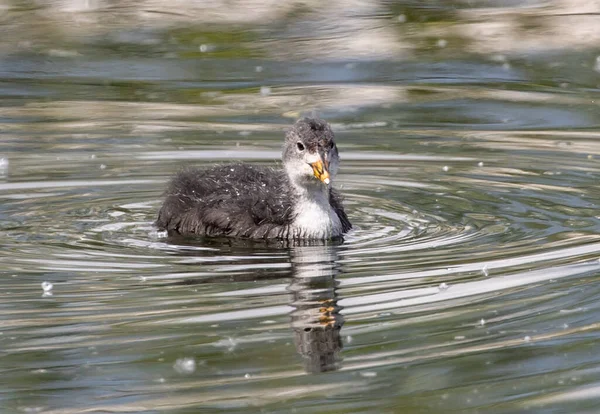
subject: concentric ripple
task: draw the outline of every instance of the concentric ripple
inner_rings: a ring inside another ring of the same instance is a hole
[[[281,403],[291,394],[297,402],[323,394],[345,396],[349,387],[384,396],[377,378],[390,383],[398,367],[410,366],[424,375],[432,366],[445,371],[453,358],[470,360],[481,354],[498,365],[507,351],[558,342],[569,343],[599,330],[589,312],[596,312],[595,288],[584,289],[600,270],[599,217],[593,213],[597,197],[588,184],[599,170],[593,157],[574,163],[565,153],[539,161],[533,169],[529,153],[514,156],[510,167],[487,153],[472,157],[453,156],[450,141],[435,155],[418,153],[420,140],[408,141],[398,153],[358,149],[360,128],[341,134],[342,171],[335,184],[345,197],[345,204],[354,227],[342,244],[291,244],[167,237],[152,226],[167,178],[183,164],[209,165],[229,158],[267,164],[278,155],[274,147],[222,151],[212,148],[187,151],[86,154],[60,154],[40,159],[11,156],[9,174],[16,178],[0,183],[2,247],[1,258],[8,277],[4,281],[2,351],[23,367],[15,377],[24,382],[32,375],[49,376],[40,391],[56,388],[56,382],[85,377],[93,385],[76,391],[81,398],[92,399],[98,387],[112,388],[101,383],[105,372],[124,381],[123,394],[153,393],[155,398],[145,404],[224,406],[235,399],[264,405]],[[503,374],[501,367],[487,371],[500,389],[508,388],[513,370]],[[43,351],[52,355],[42,365],[29,362],[29,354]],[[69,412],[59,396],[43,400],[43,404]],[[449,388],[455,373],[439,377],[436,389]],[[274,380],[267,399],[258,401],[252,396]],[[114,400],[110,410],[132,410],[133,404]],[[335,379],[308,379],[305,374],[326,371]],[[52,368],[64,357],[78,368]],[[558,373],[566,365],[553,361]],[[533,384],[523,379],[522,386],[531,388]],[[98,400],[101,411],[110,408]],[[461,400],[449,398],[458,407]],[[273,147],[279,143],[274,132]]]

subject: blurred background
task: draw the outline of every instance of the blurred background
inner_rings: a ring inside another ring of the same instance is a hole
[[[600,409],[600,280],[600,187],[600,1],[569,0],[525,1],[264,1],[244,0],[188,1],[0,1],[0,412],[5,413],[195,413],[199,412],[332,413],[597,413]],[[336,182],[354,227],[342,244],[295,245],[167,238],[152,225],[168,178],[184,165],[206,166],[234,160],[277,166],[284,130],[302,115],[320,116],[333,124],[343,164]]]

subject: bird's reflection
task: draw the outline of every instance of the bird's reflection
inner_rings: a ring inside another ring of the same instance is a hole
[[[291,305],[295,308],[291,315],[291,324],[297,351],[302,356],[306,372],[312,373],[336,370],[340,367],[341,359],[340,352],[343,347],[340,332],[344,321],[342,315],[338,312],[342,309],[337,304],[337,296],[336,291],[338,283],[335,278],[338,271],[336,247],[332,246],[297,246],[291,247],[292,281],[288,288],[292,295]]]
[[[239,264],[239,259],[234,258],[239,255],[246,255],[250,253],[269,253],[286,251],[290,254],[291,271],[278,269],[253,270],[253,272],[228,276],[228,280],[237,282],[253,280],[277,279],[291,276],[291,283],[287,288],[290,293],[290,304],[294,309],[291,314],[291,326],[297,351],[303,359],[305,370],[310,373],[338,370],[341,363],[340,353],[343,346],[340,333],[344,321],[337,303],[337,285],[336,276],[339,272],[339,257],[337,250],[342,241],[274,241],[269,243],[244,240],[210,238],[205,240],[200,244],[192,239],[178,238],[171,238],[170,242],[175,242],[180,246],[198,246],[218,248],[220,252],[232,255],[231,264]],[[212,277],[204,277],[199,280],[187,279],[174,284],[193,284],[222,283],[224,279],[222,274]],[[191,251],[177,252],[185,256],[212,256],[214,251]]]

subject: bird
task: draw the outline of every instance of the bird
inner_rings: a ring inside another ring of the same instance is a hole
[[[171,234],[187,236],[219,236],[248,239],[317,240],[333,240],[342,238],[352,227],[344,208],[340,194],[333,188],[332,183],[337,173],[340,159],[331,126],[326,121],[316,118],[301,118],[286,132],[282,154],[282,168],[271,167],[239,162],[215,166],[205,169],[190,167],[184,168],[173,177],[167,187],[164,200],[155,223],[158,228]]]

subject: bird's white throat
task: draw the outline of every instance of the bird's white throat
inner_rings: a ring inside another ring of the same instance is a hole
[[[320,185],[313,188],[306,188],[298,194],[298,199],[294,209],[295,217],[292,226],[295,237],[306,238],[323,239],[340,236],[342,233],[342,224],[337,214],[330,205],[329,198],[328,188]]]

